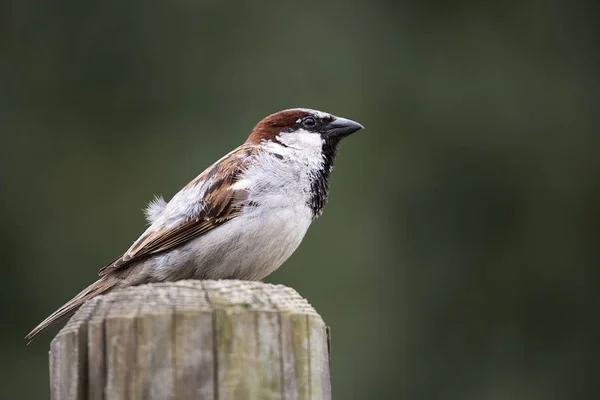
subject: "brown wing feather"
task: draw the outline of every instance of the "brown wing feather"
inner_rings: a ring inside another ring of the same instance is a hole
[[[174,248],[219,226],[236,217],[241,211],[243,203],[248,194],[242,190],[235,190],[229,189],[238,179],[250,157],[255,153],[256,149],[252,146],[244,145],[230,153],[214,165],[210,167],[188,184],[186,188],[200,184],[217,175],[222,177],[214,181],[212,185],[206,189],[204,197],[198,200],[205,204],[196,215],[175,227],[147,233],[138,239],[126,253],[100,270],[99,275],[104,276],[115,270],[125,267],[134,261],[150,255],[158,253]]]

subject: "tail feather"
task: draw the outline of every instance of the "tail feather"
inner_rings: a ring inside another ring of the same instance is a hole
[[[32,330],[25,338],[30,342],[37,338],[41,334],[54,325],[74,314],[85,302],[96,296],[101,294],[114,287],[117,282],[117,280],[106,277],[104,277],[89,286],[53,313]]]

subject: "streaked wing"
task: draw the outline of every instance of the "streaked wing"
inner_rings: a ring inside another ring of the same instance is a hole
[[[205,185],[202,189],[202,198],[197,199],[199,206],[195,215],[182,217],[182,222],[174,226],[157,227],[151,226],[130,248],[125,254],[103,268],[99,272],[100,277],[126,266],[136,260],[171,249],[208,232],[234,218],[241,212],[242,206],[247,197],[246,190],[233,190],[232,185],[237,182],[247,163],[257,150],[252,146],[241,146],[221,159],[188,184],[182,191],[192,190],[199,185]],[[169,212],[168,205],[165,212]]]

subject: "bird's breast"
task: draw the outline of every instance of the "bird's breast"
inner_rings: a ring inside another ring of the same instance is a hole
[[[195,277],[203,279],[228,279],[261,280],[276,269],[293,254],[300,244],[312,220],[309,209],[303,210],[288,208],[268,209],[260,205],[244,209],[242,214],[210,232],[190,242],[186,251],[192,260],[197,272]]]

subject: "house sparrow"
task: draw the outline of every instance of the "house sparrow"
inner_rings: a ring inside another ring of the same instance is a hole
[[[245,143],[223,157],[190,182],[167,203],[160,197],[154,199],[145,211],[149,226],[125,253],[99,271],[100,278],[48,317],[27,335],[26,339],[31,340],[51,326],[74,313],[84,302],[111,289],[153,282],[173,281],[185,279],[226,279],[261,280],[278,268],[298,247],[312,221],[320,215],[327,199],[329,179],[338,145],[341,139],[363,128],[359,123],[316,110],[298,108],[281,111],[266,117],[256,125]]]

